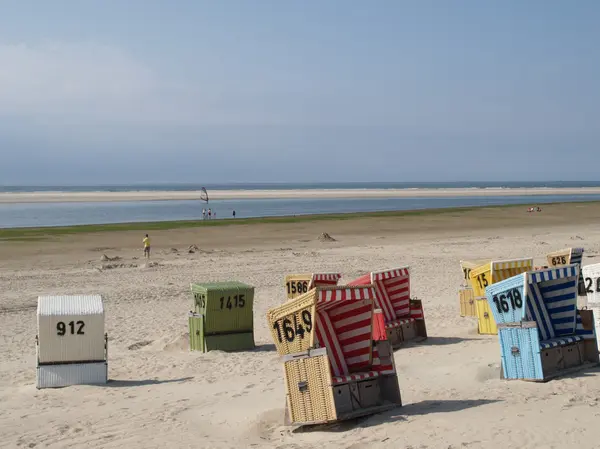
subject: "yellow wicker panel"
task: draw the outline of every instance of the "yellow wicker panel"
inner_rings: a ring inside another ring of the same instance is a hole
[[[471,285],[473,289],[475,297],[480,297],[485,296],[485,288],[495,283],[509,278],[518,274],[533,270],[533,258],[527,259],[519,259],[498,261],[494,261],[485,264],[472,270],[470,275]]]
[[[288,300],[293,299],[299,296],[304,293],[308,293],[308,287],[312,278],[312,273],[303,273],[301,274],[293,274],[285,276],[285,285],[286,293]]]
[[[316,314],[315,316],[315,306],[317,298],[317,289],[311,289],[310,291],[277,307],[270,309],[267,313],[267,319],[273,340],[280,355],[284,355],[304,352],[313,347]]]
[[[529,271],[533,270],[533,259],[520,259],[509,261],[493,262],[492,267],[492,283],[495,283],[523,273]]]
[[[568,248],[567,249],[561,250],[547,254],[548,267],[552,267],[559,266],[570,264],[572,248]]]
[[[498,333],[497,326],[492,313],[490,309],[489,304],[486,297],[475,298],[477,316],[478,318],[478,333],[481,334],[495,335]]]
[[[490,259],[486,260],[482,259],[483,260],[460,260],[460,264],[463,275],[464,280],[466,285],[470,285],[470,271],[486,263],[490,262]]]
[[[485,295],[485,287],[491,284],[491,269],[492,261],[478,267],[472,269],[470,273],[470,281],[475,297],[480,297]]]
[[[294,423],[323,422],[337,420],[332,389],[328,358],[325,354],[320,356],[306,357],[288,361],[284,363],[285,379],[287,398],[291,420]]]
[[[464,288],[459,290],[460,314],[461,317],[470,316],[477,316],[475,301],[474,296],[473,289],[469,288]]]

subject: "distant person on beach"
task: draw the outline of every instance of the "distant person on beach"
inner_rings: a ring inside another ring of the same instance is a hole
[[[149,234],[146,234],[144,240],[143,238],[144,250],[144,256],[149,259],[150,257],[150,239],[148,235]]]
[[[213,218],[217,219],[216,218],[216,211],[213,211],[212,214],[213,214]]]
[[[203,221],[206,217],[206,209],[203,208],[202,211],[202,215]]]
[[[235,220],[236,213],[234,209],[233,212],[233,217]]]
[[[211,219],[212,212],[210,208],[208,210],[208,219]]]

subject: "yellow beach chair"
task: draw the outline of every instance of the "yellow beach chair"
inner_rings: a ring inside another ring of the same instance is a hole
[[[374,326],[376,316],[374,312],[375,292],[374,286],[353,286],[317,287],[268,311],[267,318],[273,339],[278,352],[282,356],[286,389],[286,424],[302,425],[332,422],[376,413],[402,405],[392,350],[380,323]]]
[[[489,304],[486,298],[486,287],[507,279],[518,274],[533,270],[533,258],[528,258],[524,259],[518,259],[491,261],[471,270],[470,275],[470,280],[475,298],[476,309],[478,321],[478,330],[479,334],[496,335],[498,332],[496,323],[489,307]]]
[[[484,260],[461,260],[460,264],[463,275],[463,284],[459,290],[459,300],[460,316],[463,317],[470,316],[475,317],[477,316],[474,292],[470,284],[470,276],[471,270],[491,261],[488,259]]]
[[[299,274],[291,274],[286,276],[284,280],[287,298],[289,300],[293,299],[307,292],[314,287],[333,286],[337,285],[341,275],[340,273],[301,273]]]

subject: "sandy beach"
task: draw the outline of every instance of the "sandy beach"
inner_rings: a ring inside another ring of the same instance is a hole
[[[142,232],[125,231],[61,236],[39,241],[0,241],[0,448],[280,448],[389,449],[536,448],[597,448],[600,440],[600,368],[540,384],[499,379],[500,353],[497,336],[477,335],[475,319],[459,317],[457,292],[462,280],[459,259],[534,257],[535,264],[544,264],[546,253],[572,246],[585,247],[583,265],[600,262],[600,204],[546,205],[541,213],[528,214],[520,208],[500,208],[422,216],[390,217],[284,224],[257,224],[152,232],[153,246],[152,265],[145,266],[141,249]],[[404,407],[327,429],[298,431],[283,425],[284,387],[281,362],[274,349],[265,316],[269,308],[284,301],[283,277],[291,272],[341,271],[344,283],[368,271],[410,265],[412,294],[423,300],[429,340],[397,350],[395,356]],[[35,389],[35,347],[37,294],[97,293],[105,295],[106,327],[109,337],[109,383],[105,386],[80,386],[43,390]],[[256,286],[254,309],[256,350],[236,353],[189,353],[186,316],[191,306],[190,281],[239,280]],[[323,243],[317,237],[327,231],[336,241]],[[110,198],[110,194],[84,194],[86,198]],[[138,199],[157,196],[157,192],[139,193]],[[197,245],[199,250],[189,254],[189,245]],[[188,191],[171,195],[193,195]]]
[[[280,199],[303,198],[407,198],[485,196],[571,195],[600,195],[600,188],[595,187],[587,188],[494,188],[478,189],[474,188],[438,189],[344,189],[284,190],[209,190],[209,197],[214,200],[233,199]],[[0,192],[0,203],[78,202],[144,201],[177,200],[199,200],[201,191],[142,191],[120,192],[56,192],[44,191],[42,192]]]

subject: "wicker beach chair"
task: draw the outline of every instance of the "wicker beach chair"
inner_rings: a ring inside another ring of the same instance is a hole
[[[588,305],[592,305],[600,307],[600,263],[596,263],[582,267],[582,273],[580,277],[583,281],[584,285],[584,289],[587,296],[587,301]]]
[[[576,264],[579,268],[579,273],[581,274],[582,263],[584,248],[579,247],[577,248],[568,248],[550,253],[547,255],[548,267],[558,267],[572,264]],[[582,296],[586,296],[586,289],[584,285],[583,278],[579,275],[578,282],[578,295]]]
[[[375,300],[377,307],[382,310],[388,339],[393,348],[401,346],[403,342],[414,340],[421,341],[427,338],[427,334],[422,301],[417,299],[410,299],[410,268],[406,266],[398,268],[375,272],[364,275],[348,283],[349,286],[373,285],[375,289]]]
[[[598,348],[593,321],[593,312],[589,310],[577,310],[577,285],[579,274],[579,268],[575,263],[558,268],[552,268],[520,274],[496,283],[486,289],[486,298],[498,326],[502,365],[502,377],[508,379],[517,379],[537,381],[544,381],[587,366],[599,364]]]
[[[332,286],[337,285],[341,275],[340,273],[301,273],[299,274],[291,274],[286,276],[284,280],[287,298],[289,300],[293,299],[302,294],[306,293],[311,289],[315,287]]]
[[[519,259],[492,261],[471,270],[470,277],[471,284],[475,297],[476,308],[478,321],[478,334],[496,335],[498,331],[486,297],[486,288],[496,283],[521,273],[532,270],[533,266],[533,258],[527,258],[525,259]]]
[[[267,317],[275,345],[283,360],[286,389],[286,423],[298,425],[325,423],[371,414],[402,405],[393,355],[389,343],[381,333],[381,326],[373,324],[379,314],[374,313],[375,290],[372,285],[352,287],[317,287],[269,311]]]
[[[471,270],[491,261],[489,260],[461,260],[460,264],[463,275],[463,284],[459,290],[459,302],[460,316],[463,317],[469,316],[476,317],[477,315],[475,297],[473,290],[470,283],[470,276]]]
[[[582,267],[580,278],[584,285],[584,290],[586,294],[585,300],[583,301],[585,309],[590,309],[593,313],[593,325],[595,329],[600,328],[600,262]],[[600,348],[600,335],[596,334],[599,346]]]
[[[247,350],[255,348],[253,328],[253,312],[254,286],[235,281],[228,282],[221,282],[190,284],[193,300],[194,311],[188,314],[190,349],[205,352],[213,350],[232,351]]]
[[[575,264],[581,268],[581,264],[584,251],[584,248],[568,248],[561,250],[557,251],[547,254],[547,259],[549,267],[558,267],[566,265]]]

